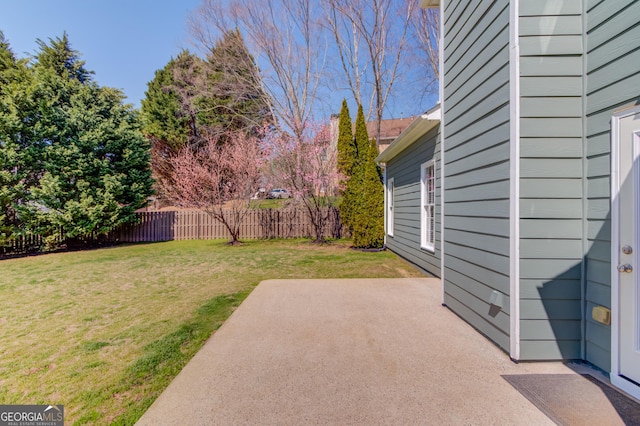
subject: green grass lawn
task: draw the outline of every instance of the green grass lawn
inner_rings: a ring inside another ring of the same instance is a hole
[[[251,203],[252,208],[259,209],[279,209],[284,208],[291,204],[294,201],[290,199],[262,199],[258,200],[252,200]]]
[[[60,253],[0,261],[0,404],[64,404],[66,424],[133,424],[193,355],[261,280],[279,278],[402,277],[421,276],[413,267],[389,252],[365,253],[349,249],[345,241],[320,246],[301,240],[249,241],[240,246],[230,247],[223,240],[212,241],[181,241],[123,246],[79,252]]]
[[[290,198],[286,199],[267,199],[251,200],[251,207],[255,209],[282,209],[296,204],[296,200]],[[329,197],[328,202],[331,206],[338,207],[343,197]],[[297,203],[300,203],[299,199]]]

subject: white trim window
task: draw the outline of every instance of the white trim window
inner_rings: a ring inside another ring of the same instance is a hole
[[[426,162],[421,165],[421,202],[420,206],[421,210],[421,248],[434,252],[435,248],[435,163],[433,159]]]
[[[393,236],[394,230],[394,178],[390,178],[387,182],[387,233],[389,236]]]

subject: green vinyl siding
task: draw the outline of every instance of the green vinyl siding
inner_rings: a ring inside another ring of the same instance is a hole
[[[594,306],[611,307],[611,285],[610,281],[611,267],[610,251],[611,247],[610,186],[610,123],[612,114],[617,110],[640,103],[640,69],[638,65],[640,58],[640,2],[632,0],[608,1],[587,0],[586,5],[586,68],[585,108],[586,116],[586,144],[585,148],[586,166],[585,174],[586,182],[585,206],[586,226],[585,232],[587,240],[585,290],[586,305],[585,358],[602,369],[610,370],[610,353],[611,332],[610,327],[592,321],[590,313]]]
[[[534,55],[538,56],[551,55],[564,55],[569,54],[580,55],[583,50],[583,39],[581,35],[575,35],[571,36],[550,36],[524,37],[520,39],[520,50],[523,55]]]
[[[580,347],[582,343],[578,340],[560,340],[556,341],[550,340],[525,340],[521,342],[521,352],[528,354],[531,360],[558,359],[581,359],[581,352]]]
[[[582,101],[580,97],[572,96],[565,97],[555,96],[538,96],[535,95],[527,97],[527,101],[521,104],[521,115],[526,117],[535,118],[542,118],[563,116],[572,117],[580,117],[582,113]],[[580,149],[582,146],[582,142],[581,138],[574,138],[579,140]]]
[[[510,289],[510,235],[512,144],[518,142],[519,238],[519,305],[520,355],[521,360],[584,359],[607,371],[611,367],[611,327],[592,321],[591,312],[595,306],[611,307],[611,253],[610,178],[611,114],[640,103],[640,0],[518,0],[518,77],[511,76],[514,66],[509,57],[509,0],[443,1],[443,78],[444,166],[444,303],[505,350],[509,350],[510,306],[504,306],[497,316],[489,315],[488,297],[496,290],[504,293],[508,304]],[[512,139],[510,78],[517,78],[519,94],[518,141]]]
[[[510,159],[509,136],[509,0],[488,0],[473,2],[459,0],[444,2],[444,73],[443,77],[445,126],[444,185],[445,242],[444,301],[447,306],[505,350],[509,350],[509,195]],[[502,309],[497,314],[490,309],[489,299],[496,289],[505,295]]]
[[[582,291],[580,283],[579,281],[568,279],[556,279],[551,282],[543,279],[521,279],[521,289],[520,296],[524,299],[536,299],[540,293],[538,289],[544,285],[545,292],[545,296],[555,300],[565,300],[563,299],[575,300],[581,297]],[[526,326],[526,323],[522,325]]]
[[[389,249],[416,265],[423,270],[435,276],[440,276],[440,205],[440,163],[439,152],[440,146],[439,127],[436,127],[407,147],[386,164],[386,178],[394,180],[394,231],[393,236],[387,236],[386,244]],[[435,159],[435,243],[433,252],[421,248],[421,165],[432,159]]]
[[[583,178],[582,100],[583,84],[582,0],[533,2],[521,0],[519,4],[520,82],[520,311],[521,360],[567,359],[580,358],[582,335],[582,266],[583,242],[582,238]]]
[[[551,9],[556,16],[571,15],[581,15],[583,8],[583,0],[551,0],[549,1],[521,1],[519,7],[519,12],[521,17],[534,16],[541,16],[548,15]]]
[[[554,158],[574,158],[581,155],[583,148],[583,143],[582,138],[520,138],[520,156],[527,158],[543,158],[549,152],[554,151]]]
[[[548,11],[541,11],[539,16],[521,16],[519,24],[520,26],[520,36],[543,36],[547,35],[551,36],[566,35],[580,35],[582,32],[582,21],[580,12],[575,12],[569,15],[561,15],[553,9]]]

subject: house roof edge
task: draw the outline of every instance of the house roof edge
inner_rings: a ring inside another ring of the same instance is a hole
[[[376,163],[386,163],[415,142],[423,135],[430,131],[440,123],[441,115],[441,111],[440,104],[438,104],[414,120],[388,147],[375,159]]]

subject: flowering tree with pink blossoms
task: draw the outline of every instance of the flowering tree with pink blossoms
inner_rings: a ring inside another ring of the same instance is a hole
[[[241,132],[234,132],[225,135],[223,144],[221,138],[208,137],[202,145],[184,147],[171,161],[174,171],[171,177],[160,178],[160,184],[167,195],[180,206],[202,210],[224,225],[231,235],[230,245],[239,243],[240,225],[250,209],[250,199],[258,187],[262,176],[261,171],[265,157],[259,139]]]
[[[273,179],[288,188],[296,201],[301,203],[314,229],[316,243],[325,242],[324,234],[333,210],[329,208],[334,197],[337,193],[344,178],[337,168],[337,156],[336,147],[332,144],[328,126],[307,126],[304,133],[300,138],[277,132],[272,132],[264,141],[266,149],[270,154],[271,162],[271,171]]]

